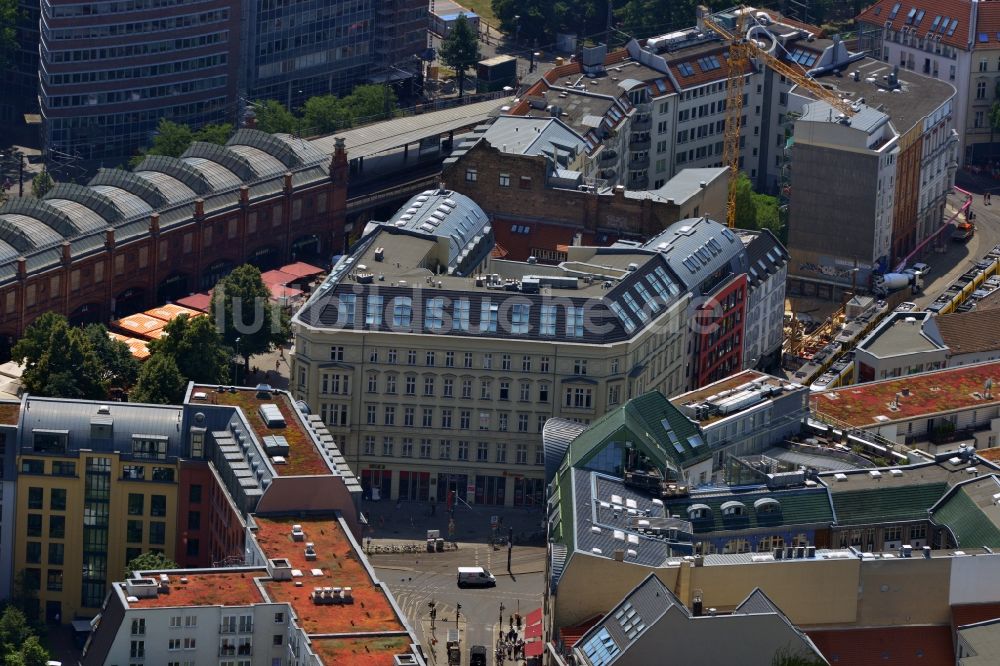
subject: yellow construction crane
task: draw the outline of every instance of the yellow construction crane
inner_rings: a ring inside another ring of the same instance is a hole
[[[822,86],[800,69],[789,65],[758,46],[756,42],[747,38],[746,17],[749,11],[744,5],[736,9],[736,24],[733,32],[719,25],[710,14],[703,17],[705,26],[729,42],[726,114],[724,145],[724,163],[730,168],[727,208],[727,223],[730,228],[735,227],[736,207],[736,190],[740,167],[740,140],[745,79],[751,56],[760,59],[768,67],[805,89],[816,98],[826,102],[849,118],[855,114],[850,104]]]

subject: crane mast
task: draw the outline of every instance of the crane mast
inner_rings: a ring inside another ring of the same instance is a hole
[[[711,15],[704,16],[704,25],[729,43],[725,131],[724,138],[724,163],[730,170],[727,206],[727,225],[731,228],[735,227],[736,215],[736,195],[740,166],[742,115],[746,76],[751,57],[760,58],[765,65],[806,90],[818,99],[829,104],[848,118],[856,113],[849,103],[822,86],[804,72],[787,64],[758,46],[754,41],[747,38],[746,18],[748,11],[744,5],[736,8],[736,23],[733,33],[718,24]]]

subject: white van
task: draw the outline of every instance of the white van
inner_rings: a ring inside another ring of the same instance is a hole
[[[490,572],[482,567],[458,567],[457,583],[460,588],[468,586],[473,586],[494,587],[496,584],[496,579]]]

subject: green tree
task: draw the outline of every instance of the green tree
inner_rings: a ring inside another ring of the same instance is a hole
[[[104,325],[100,324],[90,324],[84,328],[84,332],[97,358],[100,368],[101,382],[111,388],[127,389],[135,384],[139,371],[139,363],[132,355],[127,345],[120,340],[112,339]]]
[[[29,635],[16,651],[7,653],[5,657],[4,666],[46,666],[50,657],[48,651],[40,644],[39,639],[36,635]]]
[[[130,577],[133,572],[138,571],[160,571],[174,569],[178,568],[177,563],[171,560],[161,553],[151,551],[147,551],[134,558],[126,564],[125,573],[125,577]]]
[[[137,382],[129,397],[132,402],[137,402],[155,404],[178,404],[183,398],[186,385],[173,357],[165,354],[156,354],[149,357],[140,370]]]
[[[500,21],[500,29],[510,37],[516,39],[519,46],[548,43],[552,41],[556,33],[565,30],[576,31],[579,27],[579,23],[574,21],[566,22],[570,14],[565,1],[554,2],[550,0],[492,0],[491,7],[495,15]],[[597,12],[596,3],[591,0],[583,0],[578,12],[575,2],[572,14],[577,17]],[[601,2],[601,11],[606,12],[606,4]]]
[[[200,129],[194,132],[194,140],[221,145],[225,145],[233,133],[233,125],[229,123],[223,123],[219,124],[207,124]]]
[[[0,0],[0,67],[4,67],[10,64],[10,59],[13,53],[17,48],[17,23],[21,15],[17,0]]]
[[[253,109],[256,119],[257,129],[269,133],[281,133],[294,134],[299,131],[300,121],[286,107],[276,100],[265,100],[254,104]]]
[[[223,339],[228,346],[237,350],[243,359],[244,371],[249,367],[249,360],[252,355],[266,353],[289,338],[288,322],[282,311],[270,302],[270,292],[262,280],[259,269],[251,265],[244,265],[237,268],[216,286],[211,308],[212,318],[215,322],[221,322]]]
[[[465,15],[460,13],[448,35],[441,44],[439,54],[441,61],[456,71],[458,77],[459,91],[459,97],[463,95],[466,69],[475,66],[479,59],[479,47],[477,35],[472,29]]]
[[[771,662],[772,666],[826,666],[827,662],[815,653],[802,651],[801,649],[797,650],[787,647],[778,650],[773,657]]]
[[[397,99],[393,87],[382,84],[364,84],[356,86],[344,100],[345,105],[351,117],[351,123],[356,124],[359,120],[371,118],[391,117],[397,108]]]
[[[737,183],[735,203],[736,205],[736,215],[735,226],[739,228],[752,230],[757,228],[757,216],[752,187],[749,179],[744,172],[740,172]]]
[[[150,147],[144,151],[144,155],[164,155],[178,158],[190,145],[194,139],[194,133],[188,125],[178,124],[166,119],[161,119]]]
[[[51,311],[47,311],[34,320],[27,328],[22,336],[13,347],[11,353],[14,360],[25,366],[26,371],[34,369],[45,352],[49,349],[52,332],[59,326],[68,326],[68,321],[64,316]]]
[[[351,125],[351,113],[343,100],[332,95],[325,95],[309,98],[303,107],[303,119],[302,123],[306,132],[310,134],[321,134],[333,132]]]
[[[33,632],[23,611],[12,605],[7,605],[0,616],[0,649],[5,655],[23,644]]]
[[[182,315],[170,321],[164,329],[166,335],[150,343],[149,348],[152,355],[164,354],[172,357],[180,373],[189,381],[200,383],[218,384],[228,382],[230,351],[223,346],[223,342],[211,318],[204,316],[189,319],[187,315]]]
[[[32,179],[32,195],[37,199],[41,199],[52,189],[54,182],[47,170],[43,170]]]
[[[35,364],[27,366],[22,377],[24,389],[33,394],[54,397],[92,399],[101,399],[107,396],[107,388],[102,379],[102,370],[88,339],[81,329],[71,329],[64,319],[54,321],[45,347]],[[21,358],[18,351],[13,357]]]

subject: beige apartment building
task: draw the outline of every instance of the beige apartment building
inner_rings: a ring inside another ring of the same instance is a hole
[[[446,502],[449,497],[472,504],[541,505],[544,501],[542,429],[546,420],[555,416],[587,424],[630,398],[655,389],[672,396],[686,387],[689,291],[668,262],[666,251],[632,244],[607,248],[571,247],[567,261],[555,266],[492,259],[494,240],[489,218],[473,201],[453,191],[437,190],[417,195],[385,223],[370,223],[354,252],[344,257],[293,320],[296,341],[292,359],[292,392],[320,416],[360,478],[367,497]],[[721,252],[705,249],[704,255],[722,263]]]

